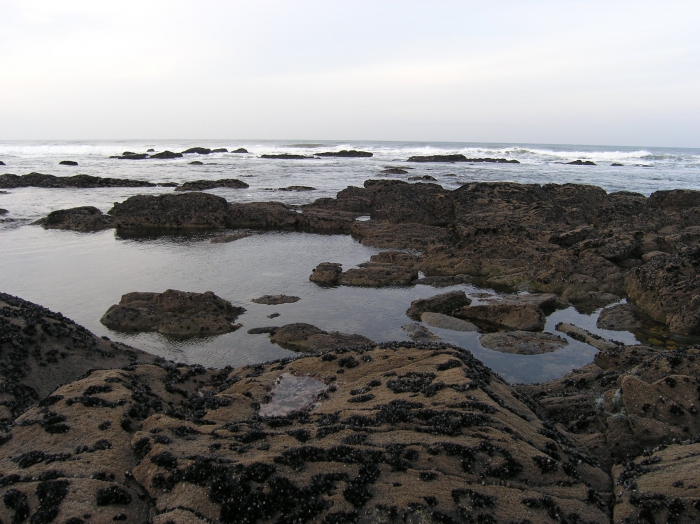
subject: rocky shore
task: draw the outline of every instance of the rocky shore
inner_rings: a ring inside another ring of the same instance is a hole
[[[300,324],[281,327],[274,336],[289,342],[308,340],[311,352],[296,358],[239,368],[212,369],[169,362],[95,336],[59,314],[3,293],[0,297],[0,369],[2,429],[0,436],[0,518],[4,522],[244,522],[428,522],[559,523],[696,522],[700,517],[697,471],[700,461],[698,405],[700,350],[693,348],[671,351],[639,345],[601,351],[593,363],[548,384],[511,387],[466,351],[446,344],[377,343]],[[338,342],[335,349],[319,340]]]

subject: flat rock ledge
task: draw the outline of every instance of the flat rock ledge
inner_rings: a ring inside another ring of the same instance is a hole
[[[472,332],[478,331],[478,327],[473,323],[440,313],[428,312],[423,312],[420,317],[421,321],[429,326],[444,329],[455,331]]]
[[[298,302],[301,297],[284,295],[266,295],[250,300],[253,302],[258,304],[271,305],[275,305],[293,303]]]
[[[217,296],[213,292],[197,293],[168,290],[162,293],[138,292],[129,293],[122,296],[119,304],[111,306],[100,320],[102,324],[115,331],[134,332],[146,332],[155,331],[165,335],[181,337],[218,335],[236,330],[241,326],[235,323],[237,317],[245,312],[244,308],[234,306],[229,302]]]
[[[361,264],[359,268],[351,268],[343,273],[341,264],[328,262],[320,263],[313,271],[308,280],[324,285],[339,285],[373,287],[380,287],[396,285],[411,285],[418,277],[418,270],[392,264],[370,262]]]
[[[407,310],[406,315],[415,320],[420,320],[423,313],[428,312],[449,315],[462,308],[471,304],[471,300],[467,297],[465,292],[461,291],[454,291],[441,294],[425,299],[420,299],[413,301]]]
[[[304,323],[293,323],[281,327],[274,332],[271,337],[271,341],[291,350],[308,352],[313,351],[359,347],[375,343],[364,336],[354,334],[350,335],[337,332],[327,332],[313,325]]]
[[[565,334],[576,340],[590,345],[600,350],[614,350],[622,344],[607,339],[582,328],[568,323],[560,323],[555,326],[556,330]]]
[[[127,179],[104,178],[87,175],[78,175],[67,177],[63,176],[61,177],[33,172],[29,174],[20,176],[12,174],[6,174],[0,175],[0,188],[7,189],[25,187],[54,188],[92,188],[115,187],[154,187],[158,184],[139,180]]]
[[[216,180],[199,180],[186,182],[175,188],[175,191],[200,191],[217,188],[227,188],[240,189],[249,188],[248,184],[237,179],[220,179]]]
[[[510,331],[508,332],[499,332],[482,335],[480,341],[483,346],[498,352],[525,355],[532,355],[555,351],[563,347],[568,345],[567,339],[548,333],[535,333],[524,331]]]
[[[549,383],[514,387],[507,384],[466,351],[443,343],[394,342],[339,348],[274,362],[216,370],[158,360],[138,362],[138,352],[98,338],[58,314],[2,294],[0,352],[26,355],[24,368],[0,367],[4,384],[14,368],[12,394],[19,395],[34,382],[43,389],[21,405],[4,395],[0,403],[12,422],[0,430],[0,519],[4,522],[145,522],[164,523],[245,522],[400,522],[451,523],[698,522],[697,470],[700,466],[700,424],[694,407],[700,364],[700,349],[668,351],[636,346],[600,352],[592,364]],[[86,354],[109,366],[109,370],[81,360]],[[62,369],[59,377],[47,371]]]

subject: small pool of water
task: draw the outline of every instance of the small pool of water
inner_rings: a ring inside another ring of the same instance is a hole
[[[361,334],[375,341],[408,340],[407,333],[400,327],[410,321],[405,313],[411,301],[458,289],[470,294],[495,293],[469,285],[460,285],[437,289],[423,285],[377,289],[345,287],[323,288],[309,281],[312,270],[321,262],[339,262],[347,269],[365,261],[381,250],[363,246],[347,235],[326,235],[280,232],[262,232],[228,243],[211,243],[211,235],[161,237],[154,239],[120,239],[112,230],[89,234],[23,226],[3,231],[0,240],[0,290],[60,312],[94,332],[176,361],[213,367],[237,366],[286,357],[295,354],[272,343],[267,335],[246,333],[251,328],[306,322],[325,330]],[[247,310],[237,321],[244,326],[235,332],[215,337],[174,341],[157,333],[127,334],[110,331],[98,321],[105,311],[125,293],[136,291],[162,292],[167,289],[200,292],[209,291]],[[448,331],[437,328],[428,328],[444,341],[465,348],[510,382],[539,382],[559,377],[574,368],[590,363],[598,350],[567,337],[570,345],[556,352],[532,356],[503,354],[481,347],[478,333]],[[570,322],[603,336],[631,344],[637,341],[631,333],[599,331],[595,326],[597,314],[583,315],[570,308],[553,313],[548,319],[546,330],[555,334],[554,326],[559,322]],[[255,297],[279,294],[294,295],[301,298],[299,302],[274,306],[252,303]],[[280,313],[278,318],[268,318],[272,313]]]

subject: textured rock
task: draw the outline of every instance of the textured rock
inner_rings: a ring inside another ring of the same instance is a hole
[[[0,188],[38,187],[47,188],[90,188],[113,187],[155,187],[156,184],[148,182],[136,180],[107,178],[96,177],[87,175],[78,175],[67,177],[59,177],[52,175],[37,173],[29,173],[31,174],[21,176],[10,174],[6,174],[0,175]]]
[[[350,150],[343,150],[336,152],[324,152],[314,154],[320,157],[331,157],[354,158],[368,158],[373,156],[373,153],[364,151]]]
[[[309,278],[310,281],[326,285],[333,285],[337,284],[339,278],[342,273],[342,265],[338,263],[325,262],[320,264],[313,270]]]
[[[471,304],[471,300],[466,295],[463,291],[453,291],[438,295],[425,299],[420,299],[413,301],[407,310],[406,315],[415,320],[420,320],[422,314],[426,312],[439,313],[451,315],[456,311]]]
[[[555,326],[556,331],[564,333],[574,339],[588,344],[600,350],[613,350],[622,344],[620,344],[606,339],[589,331],[574,325],[566,323],[560,323]]]
[[[152,159],[168,159],[179,158],[183,157],[183,153],[172,152],[167,150],[162,152],[150,155],[151,160]]]
[[[238,148],[238,149],[230,151],[230,153],[241,154],[247,154],[249,153],[247,149],[243,148]]]
[[[198,147],[194,147],[188,149],[184,151],[182,151],[182,154],[200,154],[204,155],[212,153],[212,150],[208,148]]]
[[[193,293],[174,290],[168,290],[162,293],[135,292],[123,295],[119,304],[111,306],[99,321],[112,330],[144,332],[154,331],[173,336],[208,336],[235,331],[240,325],[233,324],[237,317],[245,312],[244,308],[235,306],[211,292]]]
[[[370,262],[362,267],[352,268],[342,273],[339,277],[337,282],[342,285],[353,286],[379,287],[397,285],[411,285],[418,277],[418,271],[414,269],[390,264],[379,264]]]
[[[261,158],[270,159],[314,159],[314,156],[309,156],[293,154],[288,154],[265,154],[261,155]]]
[[[97,208],[90,206],[80,207],[54,211],[45,217],[34,222],[35,225],[41,225],[46,229],[62,229],[80,231],[84,232],[95,231],[114,227],[114,222],[112,217],[104,214]]]
[[[426,327],[416,323],[410,323],[402,326],[402,330],[406,331],[411,339],[417,342],[428,342],[442,340],[426,328]]]
[[[480,341],[483,346],[490,349],[504,353],[531,355],[555,351],[567,345],[567,341],[561,337],[547,333],[535,333],[524,331],[511,331],[486,334],[481,336]]]
[[[486,304],[471,306],[466,306],[454,311],[453,316],[464,319],[473,321],[482,322],[494,326],[526,331],[541,331],[545,325],[545,316],[542,310],[536,306],[531,304],[523,304],[507,302],[499,302],[496,301]]]
[[[220,179],[218,180],[201,180],[186,182],[175,188],[175,191],[201,191],[221,187],[238,189],[249,188],[248,184],[237,179]]]
[[[637,331],[643,327],[635,312],[635,308],[630,304],[619,304],[617,305],[603,309],[600,313],[596,324],[598,328],[616,331]]]
[[[250,300],[255,303],[269,305],[275,305],[298,302],[300,298],[295,296],[281,295],[266,295]]]

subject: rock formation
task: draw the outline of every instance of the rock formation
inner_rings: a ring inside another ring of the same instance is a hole
[[[104,178],[87,175],[78,175],[67,177],[60,177],[33,172],[29,174],[20,176],[11,174],[6,174],[0,175],[0,188],[4,188],[8,189],[23,187],[58,188],[91,188],[114,187],[155,187],[156,184],[144,181],[124,179]]]
[[[174,191],[201,191],[221,187],[238,189],[249,188],[248,184],[237,179],[220,179],[218,180],[206,180],[188,181],[176,187]]]

